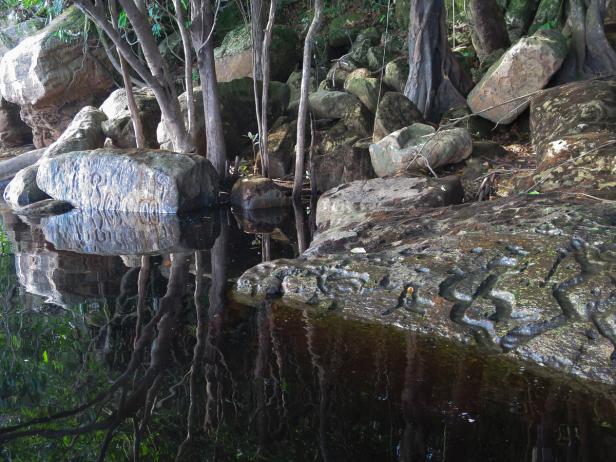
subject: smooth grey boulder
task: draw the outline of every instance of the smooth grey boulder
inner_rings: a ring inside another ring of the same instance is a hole
[[[370,146],[371,161],[375,172],[379,177],[391,175],[401,172],[418,172],[423,170],[434,169],[446,165],[460,162],[471,155],[473,146],[471,137],[467,130],[462,128],[457,128],[446,130],[436,131],[432,126],[416,123],[408,127],[403,128],[387,136],[378,142]]]
[[[86,254],[109,255],[138,255],[155,254],[196,250],[206,250],[211,248],[220,230],[219,221],[215,218],[195,217],[186,222],[174,214],[140,214],[99,210],[82,210],[76,209],[62,215],[43,218],[40,225],[46,241],[52,243],[55,249]]]
[[[0,181],[5,181],[11,179],[21,170],[32,165],[33,165],[41,159],[46,149],[40,149],[38,150],[32,150],[18,155],[9,159],[0,162]]]
[[[121,88],[114,91],[99,108],[108,117],[102,124],[102,129],[105,136],[110,139],[115,147],[127,149],[136,147],[135,135],[125,89]],[[142,124],[145,141],[147,148],[158,148],[159,146],[156,136],[157,127],[161,120],[161,111],[153,91],[147,88],[134,88],[133,92],[139,115]]]
[[[328,91],[320,90],[309,95],[309,109],[316,118],[334,119],[338,119],[342,118],[351,106],[361,104],[359,99],[355,96],[348,93],[337,91]]]
[[[40,188],[55,199],[68,201],[77,208],[116,211],[151,213],[173,213],[198,209],[216,204],[218,198],[219,178],[210,162],[201,156],[181,154],[156,150],[125,150],[100,149],[92,151],[81,151],[45,158],[41,161],[37,177],[37,182]]]
[[[103,112],[91,106],[86,106],[77,113],[69,125],[60,137],[45,150],[44,157],[51,157],[70,152],[96,149],[103,147],[105,137],[102,128],[102,123],[108,118]]]
[[[19,171],[7,186],[4,192],[3,199],[15,210],[50,197],[45,192],[40,189],[37,183],[37,177],[38,165],[32,165]]]
[[[541,30],[530,37],[522,38],[506,52],[502,56],[497,62],[493,64],[480,81],[468,95],[467,102],[473,113],[477,114],[495,123],[506,124],[512,123],[528,106],[533,93],[544,88],[561,66],[567,54],[568,45],[565,38],[560,32],[553,30]]]
[[[291,204],[290,192],[283,189],[270,179],[258,176],[239,179],[233,186],[230,199],[232,205],[245,210],[249,210],[284,207]]]
[[[104,50],[100,47],[91,49],[84,56],[83,14],[73,5],[38,33],[26,38],[18,45],[3,56],[0,65],[0,94],[8,101],[21,106],[21,118],[33,129],[33,141],[37,148],[46,147],[59,137],[79,110],[88,104],[97,103],[106,96],[113,83],[108,72],[101,63],[108,62]],[[65,40],[58,31],[64,31],[71,39]]]

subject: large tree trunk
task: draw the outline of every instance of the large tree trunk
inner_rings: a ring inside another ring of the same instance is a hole
[[[302,77],[300,91],[300,97],[297,126],[296,157],[293,197],[296,201],[300,199],[303,182],[304,172],[304,162],[306,142],[306,125],[308,114],[309,81],[313,44],[316,34],[321,28],[324,21],[323,6],[323,0],[315,0],[315,11],[314,16],[306,36],[304,44],[302,70]]]
[[[495,0],[471,0],[470,5],[470,12],[473,28],[473,43],[479,59],[482,60],[491,53],[499,49],[507,49],[510,44],[509,38],[502,9]]]
[[[410,9],[410,22],[408,43],[409,49],[409,74],[404,93],[418,108],[427,119],[437,121],[447,109],[466,104],[464,96],[472,89],[472,82],[469,76],[465,74],[453,55],[447,41],[446,17],[444,0],[413,0]]]
[[[220,111],[220,101],[217,83],[212,37],[214,25],[214,14],[210,0],[191,0],[191,7],[192,19],[191,32],[194,48],[196,52],[202,90],[205,115],[205,123],[207,150],[207,158],[211,161],[222,180],[226,175],[225,167],[226,163],[226,148],[223,131],[222,118]]]

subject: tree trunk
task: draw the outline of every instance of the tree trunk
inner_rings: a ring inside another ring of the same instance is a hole
[[[205,123],[207,150],[207,158],[211,161],[222,180],[226,175],[225,167],[226,163],[226,148],[223,131],[222,118],[220,111],[220,100],[217,83],[212,37],[214,25],[214,14],[210,0],[191,0],[191,6],[192,20],[191,31],[193,46],[196,52],[202,90],[205,115]]]
[[[268,128],[267,111],[269,96],[270,72],[271,67],[270,56],[272,37],[277,3],[276,0],[270,0],[270,5],[268,21],[264,36],[261,59],[263,80],[262,84],[261,111],[261,123],[259,136],[262,165],[262,175],[269,178]]]
[[[499,49],[507,49],[510,44],[505,22],[504,15],[502,10],[495,0],[471,0],[470,5],[470,14],[472,22],[473,38],[475,49],[480,60]]]
[[[426,119],[438,122],[442,114],[449,108],[467,104],[464,97],[472,87],[472,81],[464,72],[453,55],[447,41],[446,19],[444,0],[413,0],[410,10],[410,22],[408,43],[409,47],[409,74],[404,93],[418,108]]]
[[[306,36],[304,44],[302,71],[297,127],[296,156],[294,184],[293,191],[293,197],[296,201],[300,198],[302,188],[304,172],[304,160],[306,140],[306,125],[308,113],[308,103],[310,72],[313,43],[317,33],[321,28],[324,22],[323,5],[323,0],[315,0],[315,11],[313,19]]]
[[[250,19],[251,39],[252,61],[253,88],[255,108],[255,113],[257,124],[257,131],[259,135],[258,141],[261,146],[262,141],[263,129],[261,115],[261,97],[258,87],[258,82],[263,79],[262,54],[263,41],[264,37],[262,27],[262,0],[250,0]],[[266,176],[267,168],[266,161],[262,153],[262,174]]]

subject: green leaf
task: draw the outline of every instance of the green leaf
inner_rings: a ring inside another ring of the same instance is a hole
[[[47,351],[45,351],[47,350],[43,351],[43,361],[46,365],[47,364],[49,360]]]
[[[537,196],[535,195],[540,195],[541,193],[537,191],[532,191],[528,193],[528,195]]]

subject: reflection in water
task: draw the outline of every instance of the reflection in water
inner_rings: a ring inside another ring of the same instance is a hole
[[[200,242],[210,242],[210,246],[173,245],[173,252],[135,256],[129,269],[118,256],[99,256],[59,250],[45,239],[45,224],[28,226],[5,215],[5,225],[16,255],[0,257],[0,290],[4,299],[0,333],[4,378],[0,383],[0,460],[171,460],[398,461],[613,461],[616,448],[616,408],[613,393],[527,371],[498,357],[483,357],[472,350],[415,334],[279,306],[267,299],[257,310],[225,301],[229,277],[243,269],[229,263],[240,256],[247,264],[280,256],[278,243],[286,242],[286,253],[296,252],[295,236],[305,243],[305,215],[286,215],[301,224],[293,236],[282,222],[266,227],[254,220],[237,229],[225,212],[209,218],[217,227],[199,226]],[[59,262],[53,271],[43,271],[56,292],[45,304],[30,308],[25,294],[14,288],[17,279],[30,291],[33,287],[22,261],[44,255]],[[86,291],[79,289],[79,275],[108,284],[107,288]],[[59,284],[58,269],[66,270],[70,264],[74,284]],[[74,293],[82,293],[78,303],[73,301]],[[36,342],[21,342],[30,335]],[[28,380],[37,376],[36,387]]]

